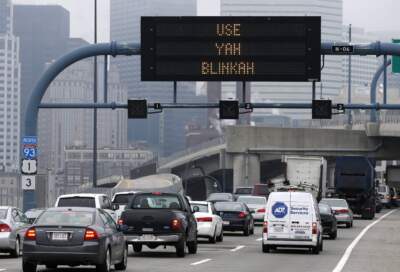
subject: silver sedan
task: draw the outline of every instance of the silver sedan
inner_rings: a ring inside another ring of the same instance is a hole
[[[24,234],[29,225],[28,221],[24,214],[18,208],[7,206],[0,206],[0,252],[10,253],[11,257],[19,257],[21,252],[21,247],[23,240]]]

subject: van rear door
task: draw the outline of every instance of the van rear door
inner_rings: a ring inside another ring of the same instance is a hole
[[[290,239],[297,240],[312,240],[312,229],[313,215],[314,211],[313,210],[312,203],[305,201],[294,201],[297,199],[292,198],[290,209]]]
[[[268,239],[290,239],[290,214],[289,210],[290,204],[290,198],[284,199],[278,199],[271,201],[267,211],[268,221]]]

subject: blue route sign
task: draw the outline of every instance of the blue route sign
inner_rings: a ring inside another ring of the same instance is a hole
[[[25,136],[27,137],[23,137],[22,142],[23,145],[37,145],[37,136]]]
[[[35,136],[27,136],[22,138],[22,148],[23,158],[26,159],[36,159],[37,157],[37,137]]]

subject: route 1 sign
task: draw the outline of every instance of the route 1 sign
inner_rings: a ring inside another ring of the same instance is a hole
[[[21,178],[22,186],[21,186],[23,190],[35,190],[35,186],[36,176],[32,175],[22,175]]]
[[[21,170],[22,174],[30,175],[38,173],[37,172],[37,160],[24,159],[23,161],[22,159],[22,163]]]

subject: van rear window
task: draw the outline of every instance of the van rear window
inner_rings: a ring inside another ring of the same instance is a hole
[[[60,198],[58,203],[58,207],[85,207],[96,208],[95,199],[94,197],[68,197],[64,198]]]

